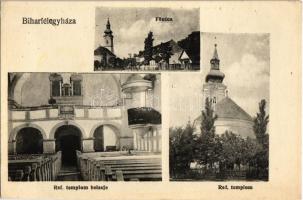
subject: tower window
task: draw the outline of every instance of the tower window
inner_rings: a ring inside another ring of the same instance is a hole
[[[216,104],[217,102],[216,97],[213,97],[213,102],[211,103]]]

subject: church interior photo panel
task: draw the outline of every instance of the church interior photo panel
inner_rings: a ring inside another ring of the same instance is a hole
[[[171,90],[169,95],[172,100],[170,104],[169,155],[170,181],[226,181],[230,180],[253,181],[268,181],[269,157],[269,132],[268,128],[269,118],[269,77],[270,73],[269,40],[269,34],[234,34],[202,33],[202,44],[202,66],[204,70],[198,74],[176,74],[170,75],[169,82]]]
[[[94,62],[94,71],[101,71],[105,70],[110,71],[117,70],[140,71],[152,71],[156,70],[167,71],[200,71],[200,26],[199,19],[200,17],[199,8],[141,8],[97,7],[95,11],[95,39]]]
[[[8,175],[9,181],[162,181],[161,134],[161,74],[138,74],[62,73],[21,73],[8,73]]]

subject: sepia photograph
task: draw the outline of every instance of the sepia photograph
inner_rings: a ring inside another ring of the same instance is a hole
[[[94,71],[110,70],[124,70],[139,71],[170,70],[196,71],[200,70],[200,21],[199,8],[180,8],[176,9],[170,8],[124,8],[96,7],[95,20],[96,25],[95,30]]]
[[[302,6],[300,2],[282,0],[274,3],[270,1],[170,1],[17,1],[3,0],[1,4],[1,87],[1,106],[0,165],[1,169],[0,196],[8,199],[117,200],[151,200],[155,199],[170,200],[244,199],[249,200],[293,200],[301,198],[301,122],[302,44],[301,40]]]
[[[8,73],[8,129],[9,133],[8,150],[8,175],[9,181],[162,181],[161,145],[161,81],[160,74],[103,74],[81,73],[21,73]]]
[[[169,156],[170,168],[170,181],[268,181],[269,165],[269,132],[268,128],[269,118],[269,81],[270,73],[269,34],[229,34],[203,33],[202,57],[206,59],[202,60],[203,74],[176,74],[170,75],[170,96],[172,100],[170,104]]]

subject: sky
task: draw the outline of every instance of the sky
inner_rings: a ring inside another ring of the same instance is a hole
[[[95,21],[96,25],[95,34],[95,49],[99,46],[103,44],[103,38],[105,27],[106,29],[107,18],[109,18],[114,37],[114,53],[121,58],[129,56],[129,53],[134,54],[144,49],[144,40],[147,36],[148,32],[152,31],[154,35],[154,45],[174,39],[176,41],[187,37],[191,32],[200,30],[199,15],[199,9],[193,8],[189,9],[185,8],[174,9],[168,8],[118,8],[100,7],[96,9]],[[167,17],[173,19],[173,21],[165,22],[156,21],[156,17]]]
[[[232,99],[249,114],[254,117],[258,111],[258,103],[264,98],[267,102],[267,110],[269,110],[269,88],[270,66],[270,55],[269,34],[229,34],[203,33],[201,37],[202,39],[202,62],[201,72],[181,73],[173,73],[169,75],[170,88],[170,126],[184,126],[189,120],[193,121],[201,114],[202,104],[202,88],[206,75],[210,69],[210,59],[212,58],[214,50],[214,44],[217,44],[217,49],[220,61],[220,69],[225,75],[223,82],[227,87],[228,91],[228,96]]]

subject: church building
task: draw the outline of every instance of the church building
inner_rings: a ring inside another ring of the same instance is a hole
[[[103,152],[128,150],[148,152],[158,155],[161,151],[161,80],[159,74],[113,74],[79,73],[9,73],[8,94],[9,99],[8,126],[8,148],[9,154],[49,154],[62,151],[62,163],[75,162],[76,151],[85,152]]]
[[[220,61],[217,50],[217,46],[216,44],[212,59],[210,61],[211,66],[210,70],[206,76],[202,91],[203,97],[202,105],[204,110],[205,102],[207,99],[211,102],[214,112],[217,116],[214,126],[217,134],[222,134],[226,131],[230,131],[243,137],[249,137],[254,138],[253,126],[253,122],[252,117],[235,102],[232,98],[228,96],[228,92],[227,87],[223,82],[225,75],[224,73],[220,71]],[[194,122],[195,131],[200,134],[200,128],[202,119],[201,114]]]
[[[115,54],[114,53],[114,38],[113,33],[111,29],[111,25],[109,19],[107,21],[106,28],[104,31],[103,39],[103,43],[94,51],[94,62],[95,70],[99,70],[100,68],[109,67],[107,66],[116,67],[117,63],[117,58]]]

